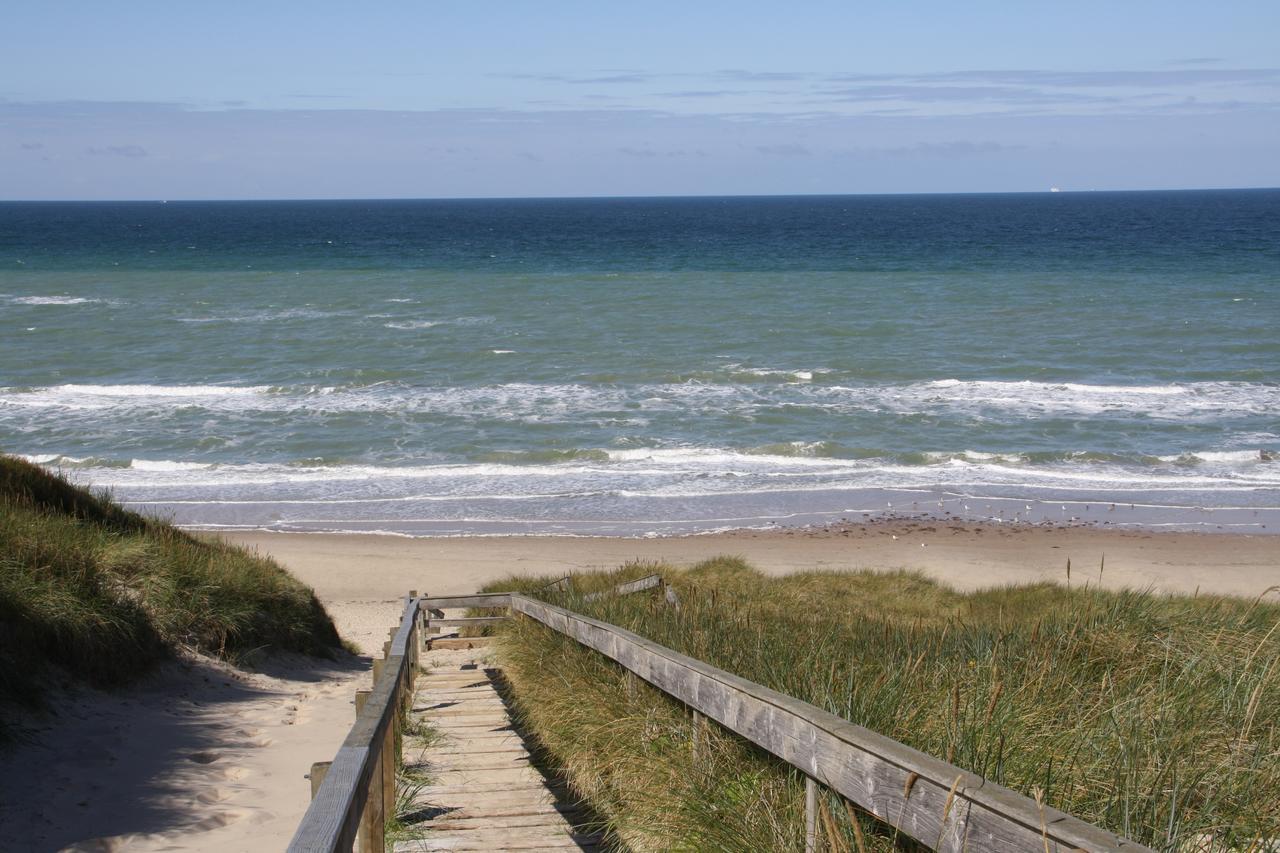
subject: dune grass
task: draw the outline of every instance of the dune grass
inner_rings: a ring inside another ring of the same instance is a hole
[[[167,524],[128,511],[106,498],[76,487],[40,467],[12,457],[0,456],[0,701],[37,707],[52,666],[96,687],[124,684],[183,646],[236,662],[255,651],[273,649],[328,655],[339,645],[337,631],[313,593],[272,561],[232,546],[199,540]]]
[[[964,594],[909,573],[809,573],[767,578],[735,559],[717,559],[686,570],[650,564],[575,576],[571,592],[537,591],[552,578],[514,578],[489,585],[488,590],[516,589],[631,630],[664,645],[808,702],[1159,850],[1272,849],[1280,837],[1280,605],[1208,596],[1176,597],[1045,584]],[[617,665],[531,620],[514,620],[500,630],[499,654],[523,719],[580,796],[609,821],[611,830],[632,849],[801,849],[803,842],[803,779],[788,766],[714,725],[697,726],[684,706],[628,676]],[[830,795],[821,807],[821,829],[831,850],[870,850],[912,846]],[[682,598],[679,610],[643,594],[585,602],[581,595],[653,572],[660,571]]]

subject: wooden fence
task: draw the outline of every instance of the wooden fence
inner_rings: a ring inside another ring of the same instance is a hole
[[[804,772],[809,782],[807,796],[808,847],[815,839],[817,784],[823,784],[903,833],[939,851],[1124,851],[1134,853],[1148,849],[981,777],[808,704],[683,655],[626,630],[522,595],[512,594],[510,608],[601,653],[655,687]]]
[[[507,617],[430,618],[430,613],[448,608],[508,608],[512,615],[530,618],[599,652],[668,695],[802,771],[806,776],[806,850],[816,847],[818,785],[824,785],[911,838],[939,851],[1118,851],[1137,853],[1147,848],[799,700],[688,657],[624,629],[520,594],[495,593],[414,599],[408,605],[400,631],[391,645],[387,668],[325,778],[292,843],[289,851],[347,850],[375,803],[371,793],[380,767],[385,774],[385,749],[375,757],[376,747],[391,730],[397,696],[407,682],[405,648],[417,650],[418,612],[427,612],[430,624],[477,624]],[[667,587],[646,577],[610,591],[617,594]]]
[[[356,721],[333,760],[311,766],[312,800],[288,848],[291,853],[328,853],[351,850],[358,844],[361,853],[383,853],[386,821],[395,807],[396,736],[412,696],[420,656],[421,610],[416,592],[409,595],[400,625],[384,649],[384,659],[373,661],[373,690],[356,692]]]

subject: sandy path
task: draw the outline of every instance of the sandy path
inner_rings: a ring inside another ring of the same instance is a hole
[[[243,673],[214,660],[194,656],[166,666],[133,689],[117,692],[76,691],[54,699],[55,717],[45,718],[37,738],[0,758],[0,822],[5,850],[177,850],[278,850],[284,848],[309,797],[309,784],[304,777],[311,762],[331,756],[352,718],[352,695],[366,665],[357,657],[334,663],[292,656],[272,661],[269,673]]]

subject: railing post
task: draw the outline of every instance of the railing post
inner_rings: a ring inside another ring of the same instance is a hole
[[[816,853],[817,847],[817,841],[818,783],[811,777],[806,776],[805,797],[805,853]]]
[[[383,798],[382,793],[383,775],[382,771],[383,757],[380,750],[377,754],[374,771],[371,777],[364,808],[361,815],[358,839],[358,850],[362,853],[384,853],[385,841],[385,817],[383,813]],[[376,745],[371,744],[370,749],[376,749]]]
[[[385,820],[394,816],[396,799],[395,792],[396,759],[395,752],[395,739],[397,722],[399,715],[399,707],[394,709],[382,742],[381,802],[382,828],[385,834]],[[398,692],[394,701],[399,702],[400,697]]]
[[[332,763],[331,761],[313,763],[309,774],[311,790],[311,798],[314,799]]]
[[[368,699],[371,692],[370,690],[357,690],[354,695],[355,715],[358,719]]]

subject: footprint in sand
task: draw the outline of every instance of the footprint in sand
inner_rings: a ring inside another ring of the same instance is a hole
[[[190,761],[200,764],[210,764],[219,760],[220,756],[218,753],[207,751],[202,751],[191,754],[188,757]]]
[[[223,772],[223,776],[228,781],[239,781],[250,775],[250,771],[242,767],[226,767]]]
[[[202,819],[184,828],[188,831],[209,831],[227,826],[245,817],[247,813],[240,810],[226,810]]]
[[[223,802],[231,798],[233,794],[229,789],[218,787],[213,787],[197,795],[196,800],[202,803],[209,804],[215,804]]]

